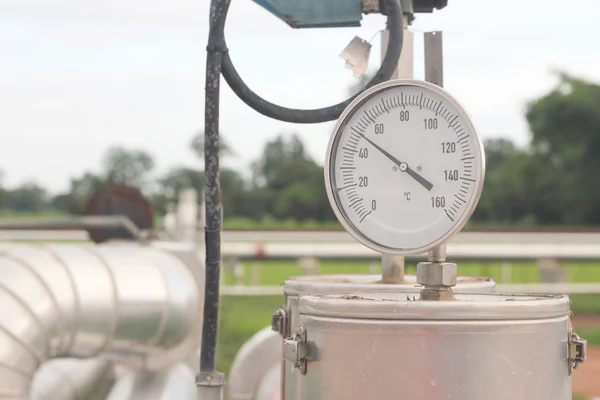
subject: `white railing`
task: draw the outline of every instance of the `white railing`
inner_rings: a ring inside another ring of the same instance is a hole
[[[600,244],[600,232],[502,232],[488,231],[476,232],[459,232],[452,240],[452,243],[465,243],[469,244],[482,243],[520,243],[563,244]],[[301,242],[312,242],[316,243],[329,242],[356,242],[346,231],[243,231],[227,230],[222,232],[223,242],[241,242],[245,243],[278,242],[290,243]],[[0,239],[27,240],[88,240],[87,232],[80,230],[4,230],[0,229]]]
[[[522,243],[460,243],[452,242],[447,245],[447,256],[449,260],[492,260],[503,261],[536,260],[547,258],[565,260],[600,260],[600,244]],[[319,259],[358,259],[363,260],[380,259],[380,254],[358,243],[344,242],[298,243],[240,243],[224,242],[222,246],[223,258],[230,257],[240,259],[297,259],[307,257],[313,257]],[[414,257],[407,257],[407,259],[424,259],[426,254]]]
[[[600,233],[592,232],[586,233],[542,232],[461,232],[448,245],[448,258],[455,260],[490,260],[503,261],[536,260],[547,258],[566,260],[600,260]],[[289,259],[294,260],[307,257],[313,257],[319,259],[356,259],[367,260],[379,258],[379,254],[359,244],[345,232],[262,231],[224,231],[223,236],[222,254],[225,259],[229,258],[249,260],[262,259]],[[87,233],[80,231],[42,231],[14,230],[12,231],[0,231],[0,240],[87,240]],[[424,259],[423,255],[408,259]]]
[[[600,283],[540,283],[538,284],[498,284],[496,287],[496,292],[505,293],[562,294],[596,294],[600,293]],[[232,296],[250,296],[273,295],[283,295],[283,286],[222,286],[220,290],[221,295]]]

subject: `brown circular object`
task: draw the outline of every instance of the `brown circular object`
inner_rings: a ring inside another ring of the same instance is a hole
[[[151,230],[154,225],[154,218],[152,209],[150,204],[143,196],[139,189],[124,185],[107,185],[96,191],[87,201],[84,211],[85,216],[123,216],[128,217],[139,230]],[[136,239],[126,228],[88,228],[87,231],[91,240],[96,243],[99,243],[114,239]]]

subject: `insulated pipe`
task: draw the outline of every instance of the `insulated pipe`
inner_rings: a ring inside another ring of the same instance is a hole
[[[31,400],[105,400],[112,389],[115,381],[115,376],[112,362],[108,360],[99,358],[91,359],[57,359],[43,363],[35,375],[30,392]]]
[[[273,331],[271,327],[267,327],[258,332],[243,345],[235,356],[228,379],[227,394],[228,400],[279,400],[281,388],[282,343],[280,334]]]
[[[179,363],[163,371],[137,371],[129,374],[121,378],[110,393],[106,400],[196,400],[196,386],[194,382],[194,378],[195,374],[189,366],[183,363]]]
[[[130,242],[115,242],[94,246],[68,245],[36,246],[12,246],[4,248],[0,254],[0,302],[2,309],[0,316],[0,399],[28,399],[32,377],[43,362],[58,357],[92,357],[102,354],[134,369],[161,370],[181,361],[199,345],[202,320],[204,282],[201,274],[187,267],[184,256],[168,250]],[[198,252],[190,254],[197,258]]]

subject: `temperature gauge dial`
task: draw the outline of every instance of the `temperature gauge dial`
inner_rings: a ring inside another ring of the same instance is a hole
[[[444,90],[430,83],[412,80],[393,80],[374,86],[360,95],[348,106],[339,119],[329,143],[325,165],[325,178],[328,197],[336,216],[352,236],[371,249],[384,253],[403,255],[424,253],[446,241],[464,226],[475,209],[482,191],[485,166],[483,145],[466,110]]]

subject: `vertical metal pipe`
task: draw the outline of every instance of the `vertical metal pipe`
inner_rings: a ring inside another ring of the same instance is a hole
[[[424,59],[425,77],[426,81],[433,83],[443,88],[443,37],[441,31],[424,32]]]
[[[387,254],[382,254],[382,283],[391,284],[396,284],[403,283],[404,279],[405,260],[403,256],[399,256]]]
[[[200,364],[201,370],[213,371],[215,367],[215,350],[218,320],[219,287],[221,250],[220,225],[220,178],[218,154],[219,143],[218,130],[218,113],[220,62],[221,53],[209,53],[207,65],[206,101],[205,126],[205,214],[206,284],[204,311],[204,322],[202,338],[202,348]]]
[[[414,39],[413,32],[408,29],[412,18],[412,12],[413,6],[412,1],[402,1],[404,29],[401,54],[397,64],[397,68],[390,79],[412,79],[414,75]],[[382,254],[381,262],[382,264],[382,278],[381,282],[387,284],[398,284],[404,282],[405,266],[405,257],[388,254]],[[389,31],[387,27],[382,36],[382,61],[386,51],[389,39]]]
[[[200,371],[196,378],[197,391],[198,398],[204,400],[221,400],[225,381],[224,374],[217,372],[215,366],[218,325],[221,246],[221,200],[219,160],[219,118],[220,84],[223,52],[227,51],[224,36],[225,17],[231,0],[211,0],[210,9],[210,26],[207,49],[205,99],[205,130],[204,134],[205,186],[204,190],[205,198],[205,234],[206,268],[204,314],[200,361]]]

